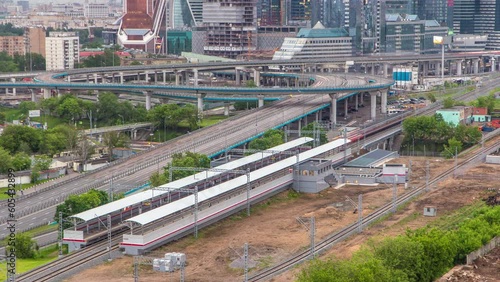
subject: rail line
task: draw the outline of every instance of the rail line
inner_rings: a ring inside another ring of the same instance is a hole
[[[78,265],[98,258],[108,252],[107,246],[107,242],[100,242],[93,245],[54,261],[43,266],[23,274],[17,277],[17,281],[50,281],[50,279],[55,279],[67,271],[73,269]],[[312,255],[308,251],[304,251],[281,263],[252,276],[249,281],[260,281],[276,275],[305,260]],[[356,232],[358,227],[358,223],[354,223],[316,244],[315,254],[318,254],[326,250],[336,243],[342,240]],[[367,126],[367,134],[377,131],[400,122],[407,116],[423,114],[430,114],[442,105],[440,103],[436,103],[428,108],[413,112],[411,114],[403,115],[384,121],[382,125],[374,124]],[[363,219],[362,224],[364,226],[379,218],[392,209],[392,203],[388,203]],[[420,187],[398,197],[396,204],[399,205],[420,194],[426,187]],[[118,234],[114,234],[112,238],[112,247],[110,251],[117,250],[123,231]],[[448,169],[444,173],[430,181],[430,185],[437,182],[453,173],[453,169]],[[168,145],[179,144],[182,148],[187,145],[181,140],[171,140],[175,142],[168,142],[161,145],[161,149],[165,150]],[[459,163],[458,167],[464,166],[467,163],[477,158],[477,154]],[[494,145],[479,149],[481,154],[494,147],[500,145],[499,140]],[[460,96],[460,99],[470,98],[478,94],[473,91]],[[290,106],[302,106],[304,101],[287,101]],[[168,156],[157,157],[153,159],[153,163],[161,162],[159,160],[168,158],[172,152]],[[499,77],[488,81],[488,84],[492,84],[500,79]],[[220,137],[219,133],[216,132],[208,139]],[[235,129],[242,126],[234,124],[230,128]],[[272,112],[264,114],[266,116],[272,116],[276,114]],[[350,144],[356,147],[356,141]],[[193,135],[197,133],[204,134],[201,132],[193,132]],[[146,165],[152,165],[149,161]],[[282,107],[287,105],[280,104]],[[106,183],[105,179],[102,183]],[[315,100],[314,98],[308,101]]]
[[[24,281],[28,282],[35,281],[53,281],[50,279],[55,279],[66,272],[73,269],[77,266],[95,259],[108,253],[108,244],[107,238],[105,238],[97,243],[81,250],[72,253],[48,263],[42,266],[22,274],[16,277],[16,281]],[[111,244],[112,246],[109,252],[111,252],[118,249],[118,244],[121,238],[120,236],[126,232],[122,232],[114,235],[111,240]]]
[[[311,257],[311,250],[303,251],[284,261],[274,266],[264,270],[250,277],[248,281],[263,281],[283,272]],[[338,232],[324,239],[315,245],[314,255],[318,255],[332,247],[333,245],[358,232],[359,225],[357,222],[349,225]],[[389,202],[372,213],[362,219],[362,227],[380,218],[392,210],[393,206],[393,202]],[[396,201],[396,206],[399,206],[424,192],[426,188],[425,184],[406,193],[398,197]],[[475,155],[461,161],[456,167],[461,167],[475,160],[494,148],[500,146],[500,141],[496,141],[493,145],[479,149],[479,152]],[[453,167],[445,171],[441,174],[429,181],[429,186],[435,184],[453,174],[455,170]]]

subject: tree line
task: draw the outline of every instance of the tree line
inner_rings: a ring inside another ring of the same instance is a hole
[[[163,172],[154,172],[150,177],[150,183],[152,187],[158,187],[169,182],[170,178],[170,167],[185,167],[206,168],[210,168],[210,160],[207,155],[191,152],[187,152],[183,153],[177,153],[172,156],[172,161],[163,168]],[[192,170],[194,171],[185,170],[172,170],[172,181],[178,180],[194,174],[199,171]]]
[[[3,64],[0,64],[0,72],[4,73],[19,72],[25,72],[33,70],[34,71],[41,70],[45,70],[46,63],[45,59],[41,54],[35,53],[29,53],[24,55],[16,54],[14,56],[10,56],[7,52],[3,51],[4,52],[0,52],[0,60]]]
[[[459,224],[456,228],[448,230],[426,227],[414,231],[408,230],[405,235],[384,239],[380,242],[372,241],[353,254],[351,259],[342,260],[330,259],[326,261],[315,260],[298,274],[298,282],[319,282],[323,281],[334,282],[346,282],[351,281],[376,282],[380,281],[395,282],[431,282],[440,277],[456,264],[463,264],[467,254],[478,249],[500,233],[500,206],[494,207],[484,207],[471,214],[469,218]]]
[[[406,118],[402,123],[403,133],[404,134],[406,143],[423,141],[432,142],[443,145],[444,149],[443,154],[446,157],[450,157],[459,152],[465,147],[469,147],[477,143],[481,140],[482,134],[477,127],[460,124],[456,126],[444,121],[440,113],[432,116],[418,116]]]

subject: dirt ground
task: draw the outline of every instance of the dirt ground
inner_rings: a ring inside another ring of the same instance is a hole
[[[490,252],[486,255],[475,260],[472,265],[462,266],[458,266],[453,269],[447,274],[442,277],[439,282],[453,281],[451,282],[491,282],[500,281],[500,247],[497,247]]]
[[[302,194],[299,198],[290,197],[288,192],[284,192],[263,204],[252,209],[252,215],[248,218],[244,215],[235,215],[200,231],[200,237],[197,241],[191,236],[169,244],[147,255],[153,257],[162,257],[165,252],[182,252],[186,254],[188,262],[184,281],[205,281],[210,282],[239,281],[243,280],[243,269],[239,268],[244,244],[249,243],[249,256],[255,266],[253,271],[267,267],[309,246],[309,232],[297,221],[297,217],[305,217],[316,216],[316,241],[357,220],[358,214],[353,214],[353,207],[346,199],[346,195],[357,203],[357,196],[363,193],[363,214],[367,215],[392,199],[392,185],[384,185],[374,186],[346,186],[335,189],[331,188],[317,194]],[[449,179],[431,188],[430,192],[415,200],[384,221],[368,228],[358,235],[336,245],[321,257],[347,258],[368,239],[401,234],[408,228],[414,229],[424,226],[439,218],[445,217],[457,209],[477,202],[499,188],[494,176],[499,170],[499,166],[483,164],[471,170],[461,179]],[[73,282],[87,281],[92,282],[134,281],[133,274],[133,258],[127,256],[82,272],[67,280]],[[411,180],[407,188],[399,185],[398,194],[425,184],[426,174],[426,158],[411,158],[412,170]],[[140,281],[177,281],[181,273],[154,273],[151,266],[141,266],[139,273]],[[429,160],[429,168],[431,178],[453,166],[453,161],[434,158]],[[293,281],[301,266],[276,277],[271,281]],[[433,206],[437,208],[437,217],[422,217],[424,206]],[[401,158],[390,162],[409,164],[410,158]]]

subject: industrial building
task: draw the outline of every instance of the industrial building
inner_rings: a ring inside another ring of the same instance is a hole
[[[441,109],[435,112],[440,115],[441,115],[443,119],[445,122],[450,123],[456,126],[459,124],[470,124],[473,120],[473,107],[467,106],[454,106],[454,107],[447,109]]]

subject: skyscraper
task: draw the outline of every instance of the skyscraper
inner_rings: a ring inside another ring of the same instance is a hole
[[[413,0],[411,9],[409,13],[416,14],[421,20],[435,20],[439,23],[448,25],[449,29],[453,27],[453,8],[454,0]]]
[[[257,10],[258,26],[278,26],[283,25],[282,20],[282,0],[259,0],[257,4]]]

